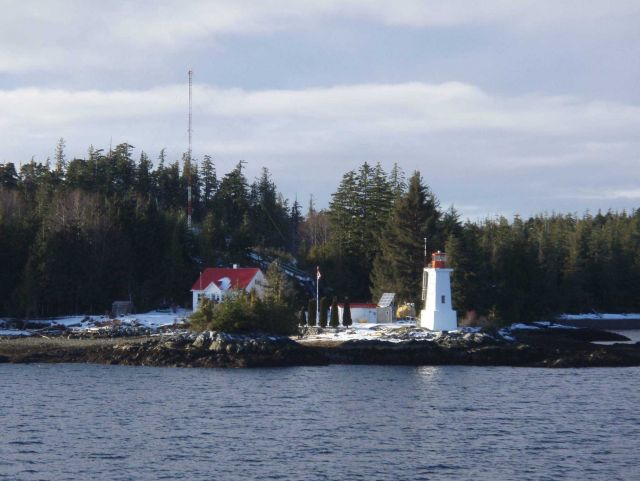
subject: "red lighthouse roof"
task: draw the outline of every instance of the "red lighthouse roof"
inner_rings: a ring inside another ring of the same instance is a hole
[[[191,290],[196,291],[205,290],[211,283],[215,283],[220,290],[233,289],[242,290],[246,289],[251,282],[256,276],[260,270],[257,268],[206,268],[193,285]]]
[[[438,251],[432,254],[432,267],[435,268],[446,268],[446,255],[444,252]]]

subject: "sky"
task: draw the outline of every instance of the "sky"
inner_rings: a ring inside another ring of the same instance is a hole
[[[578,213],[639,208],[640,199],[640,2],[636,0],[393,0],[218,0],[212,1],[0,0],[0,162],[23,163],[53,157],[58,138],[65,138],[67,158],[85,156],[89,146],[107,149],[125,141],[155,158],[164,147],[170,159],[179,159],[188,146],[188,70],[193,68],[193,154],[196,160],[209,153],[223,175],[244,159],[250,181],[266,166],[284,196],[306,205],[313,194],[318,207],[326,207],[343,174],[365,162],[381,164],[388,172],[396,161],[408,175],[418,169],[444,209],[454,205],[464,219],[546,213]]]

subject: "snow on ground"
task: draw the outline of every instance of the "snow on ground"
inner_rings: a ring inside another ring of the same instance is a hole
[[[31,336],[31,332],[23,330],[13,329],[0,329],[0,336],[17,336],[15,337],[24,336]]]
[[[519,323],[515,323],[508,327],[509,330],[527,330],[550,329],[577,329],[573,326],[568,326],[547,321],[538,321],[530,324]]]
[[[380,339],[389,329],[393,329],[393,324],[357,324],[344,330],[340,329],[335,331],[331,328],[325,328],[324,332],[308,336],[307,339],[320,340],[335,340],[344,341],[349,340]]]
[[[151,311],[146,313],[132,314],[117,317],[117,321],[122,325],[140,326],[155,329],[181,323],[191,314],[191,310],[179,309],[175,312],[169,311]],[[57,318],[53,320],[53,324],[58,324],[73,329],[100,329],[101,325],[112,320],[105,316],[71,316],[69,317]]]
[[[306,340],[333,340],[337,341],[360,340],[382,340],[392,342],[400,342],[410,340],[420,340],[429,341],[437,339],[442,333],[437,331],[431,331],[425,328],[417,327],[415,323],[399,322],[400,323],[377,324],[357,324],[347,329],[342,328],[338,330],[328,327],[322,333],[305,336]],[[574,327],[557,324],[546,321],[542,321],[530,324],[516,323],[498,330],[499,336],[510,342],[516,341],[512,334],[515,330],[564,329],[575,329]],[[450,333],[471,334],[481,332],[481,327],[460,327],[459,329]]]
[[[640,313],[611,314],[609,313],[585,313],[581,314],[564,314],[559,317],[559,320],[583,320],[587,319],[592,320],[635,320],[640,319]]]
[[[167,310],[158,310],[145,313],[127,315],[118,317],[115,321],[105,316],[68,316],[51,319],[31,320],[31,324],[37,324],[43,328],[55,325],[61,325],[75,331],[92,331],[117,324],[125,326],[138,326],[154,330],[183,323],[190,314],[191,310],[179,309],[174,312]],[[400,342],[408,340],[434,340],[440,333],[417,327],[414,321],[400,321],[395,323],[375,324],[366,323],[353,325],[346,329],[341,327],[337,330],[326,328],[323,333],[305,335],[306,340],[332,340],[337,341],[360,340],[381,340],[393,342]],[[541,321],[531,324],[515,323],[497,332],[506,340],[512,341],[511,331],[516,330],[554,328],[571,328],[571,327],[545,321]],[[640,319],[640,314],[564,314],[559,318],[568,320],[579,319],[600,319],[607,320],[630,319]],[[2,323],[0,319],[0,336],[28,336],[37,333],[38,329],[27,330],[2,328]],[[465,334],[478,332],[481,328],[465,327],[457,331]]]
[[[166,326],[170,326],[183,323],[187,317],[191,314],[191,310],[179,309],[174,312],[169,310],[165,311],[154,311],[138,314],[131,314],[112,319],[106,316],[68,316],[49,319],[36,319],[28,321],[32,325],[38,325],[42,329],[52,326],[59,325],[64,326],[75,331],[89,331],[98,330],[106,326],[110,326],[118,324],[125,326],[138,326],[155,330]],[[0,329],[0,336],[29,336],[40,329],[23,330],[14,329]]]
[[[330,327],[325,328],[322,333],[305,336],[305,340],[330,340],[339,341],[362,340],[381,340],[393,342],[400,342],[408,340],[434,340],[438,333],[426,329],[416,328],[415,322],[400,322],[398,323],[388,323],[374,324],[368,323],[356,324],[345,329],[341,327],[337,330]]]

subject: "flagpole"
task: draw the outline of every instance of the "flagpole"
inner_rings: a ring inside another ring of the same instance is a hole
[[[320,275],[319,266],[317,266],[317,270],[316,293],[316,322],[319,322],[319,281],[321,276]]]

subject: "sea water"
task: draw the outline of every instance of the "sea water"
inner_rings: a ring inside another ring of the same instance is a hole
[[[628,480],[640,478],[640,368],[560,369],[556,370],[498,367],[407,367],[343,365],[270,369],[187,369],[66,364],[54,365],[0,365],[0,480],[150,480],[161,479],[218,480],[465,480]]]

